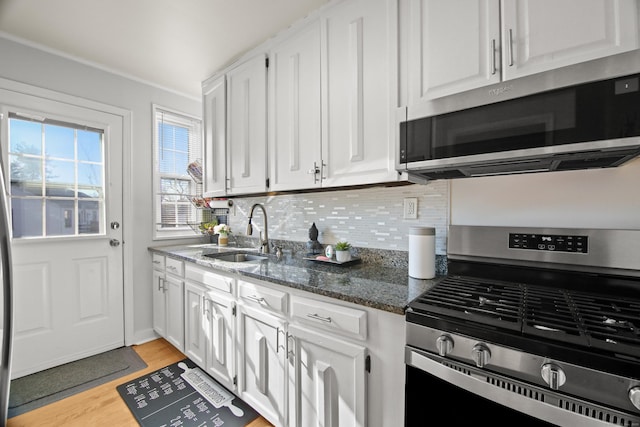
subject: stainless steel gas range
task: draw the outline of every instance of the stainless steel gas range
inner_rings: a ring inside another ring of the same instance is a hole
[[[482,422],[495,426],[640,426],[640,230],[621,230],[451,226],[448,237],[448,275],[410,304],[406,316],[406,426],[429,425],[424,411],[431,408],[443,414],[449,425],[469,425]]]

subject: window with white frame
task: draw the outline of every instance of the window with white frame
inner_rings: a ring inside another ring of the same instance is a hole
[[[10,186],[13,239],[70,236],[93,236],[105,233],[104,217],[105,205],[105,192],[104,131],[83,125],[40,117],[31,117],[15,113],[8,113],[9,141]]]
[[[196,182],[188,171],[190,165],[201,162],[202,143],[201,119],[153,105],[154,127],[154,192],[155,196],[154,209],[155,224],[154,233],[154,238],[163,238],[192,236],[195,232],[193,226],[198,220],[197,210],[191,201],[201,193],[201,182]]]

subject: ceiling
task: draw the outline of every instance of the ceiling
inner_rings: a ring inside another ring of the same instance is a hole
[[[255,46],[329,1],[325,0],[0,0],[0,35],[53,51],[131,77],[191,96],[200,97],[201,82]]]

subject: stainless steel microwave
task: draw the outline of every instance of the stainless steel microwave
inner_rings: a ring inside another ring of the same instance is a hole
[[[619,166],[640,154],[640,70],[637,50],[624,64],[611,59],[574,68],[577,80],[587,80],[573,84],[562,84],[570,79],[571,69],[540,74],[434,101],[425,108],[432,113],[422,117],[410,117],[400,122],[397,171],[408,172],[410,180],[420,182],[425,180],[459,178],[506,174],[557,171]],[[501,99],[494,99],[501,91],[509,93]],[[621,70],[633,70],[635,74],[620,74]],[[468,108],[456,108],[456,98],[463,105]],[[593,78],[611,75],[617,76],[606,78]]]

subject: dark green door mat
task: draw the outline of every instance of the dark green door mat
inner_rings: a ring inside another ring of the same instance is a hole
[[[131,347],[122,347],[120,348],[82,359],[13,380],[10,385],[10,393],[8,418],[13,417],[97,386],[145,368],[146,364]]]
[[[118,391],[141,426],[146,427],[178,426],[183,427],[243,427],[258,418],[259,414],[247,404],[225,388],[199,368],[189,359],[185,359],[180,362],[173,364],[154,372],[117,386]]]

